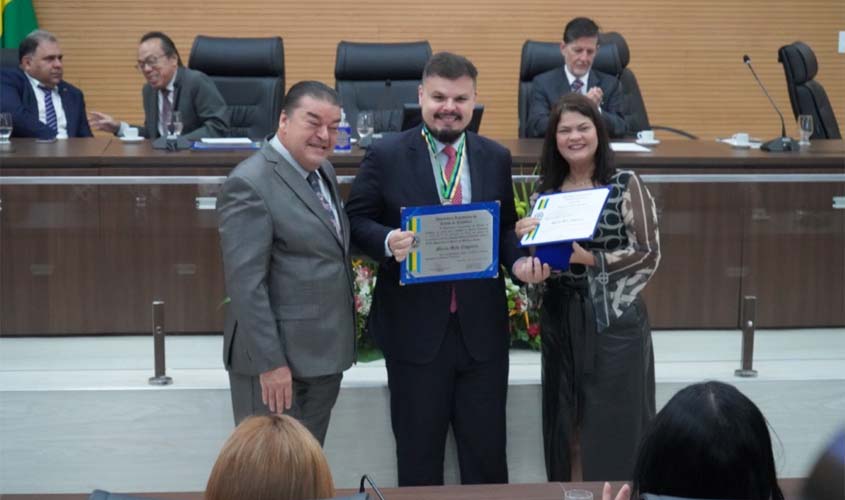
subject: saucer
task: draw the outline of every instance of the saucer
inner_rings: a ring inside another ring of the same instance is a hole
[[[120,137],[121,142],[131,143],[135,143],[144,141],[146,139],[143,137],[140,136],[131,138],[127,137]]]
[[[646,146],[652,146],[660,144],[660,140],[656,139],[650,140],[646,140],[638,139],[634,142],[639,145]]]

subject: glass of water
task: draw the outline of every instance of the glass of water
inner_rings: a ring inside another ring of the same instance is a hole
[[[171,122],[169,126],[169,135],[174,138],[178,138],[181,134],[183,129],[183,124],[182,119],[181,112],[177,111],[173,111],[171,117]]]
[[[812,135],[814,129],[813,124],[813,116],[807,114],[805,115],[799,115],[797,121],[800,134],[800,138],[799,145],[804,146],[810,145],[810,138]]]
[[[579,489],[567,489],[564,493],[564,500],[593,500],[593,493],[587,490]]]
[[[359,138],[359,145],[363,147],[368,145],[370,142],[370,137],[374,131],[374,117],[372,111],[359,111],[357,118],[356,128]]]
[[[9,139],[11,135],[13,128],[12,117],[11,113],[5,112],[0,113],[0,144],[7,144],[11,141]]]

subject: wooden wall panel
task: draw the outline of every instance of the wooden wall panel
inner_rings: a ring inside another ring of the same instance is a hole
[[[143,79],[132,67],[138,38],[148,30],[159,29],[171,34],[186,61],[195,35],[248,36],[280,35],[284,38],[288,85],[302,79],[320,79],[332,85],[335,50],[338,41],[400,41],[428,39],[435,50],[449,50],[469,56],[480,69],[479,100],[487,106],[481,132],[498,138],[516,136],[516,90],[521,47],[524,39],[558,40],[566,20],[578,14],[594,17],[606,31],[619,31],[627,37],[632,53],[630,66],[637,74],[653,123],[680,127],[708,139],[742,130],[767,139],[780,133],[778,119],[741,61],[742,53],[749,53],[759,74],[788,119],[790,130],[795,133],[782,67],[777,62],[777,48],[798,39],[807,42],[817,53],[820,68],[818,78],[825,86],[841,122],[845,116],[845,57],[836,53],[837,30],[845,29],[845,9],[841,0],[767,1],[690,0],[685,2],[658,0],[593,2],[587,9],[573,2],[542,0],[441,1],[376,0],[311,2],[288,0],[147,0],[139,3],[119,0],[33,0],[41,26],[58,34],[66,56],[66,78],[84,89],[89,109],[104,111],[135,122],[142,118],[140,89]]]

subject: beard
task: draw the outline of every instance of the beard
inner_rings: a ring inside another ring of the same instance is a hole
[[[444,144],[452,144],[463,134],[466,127],[459,129],[438,129],[431,125],[426,123],[427,128],[435,139]],[[443,114],[435,114],[434,119],[440,119],[446,116],[454,116],[458,122],[463,120],[462,114],[454,113],[450,113],[449,115]]]

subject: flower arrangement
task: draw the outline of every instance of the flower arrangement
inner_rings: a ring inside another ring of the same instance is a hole
[[[377,265],[369,259],[356,258],[352,260],[354,279],[354,303],[356,315],[356,340],[358,348],[358,361],[368,361],[381,358],[382,356],[371,335],[367,331],[369,314],[372,303],[373,292],[376,284],[376,273]]]
[[[517,347],[525,347],[534,350],[540,350],[540,335],[539,310],[525,286],[521,287],[514,284],[510,278],[506,276],[505,281],[508,308],[511,345]]]

